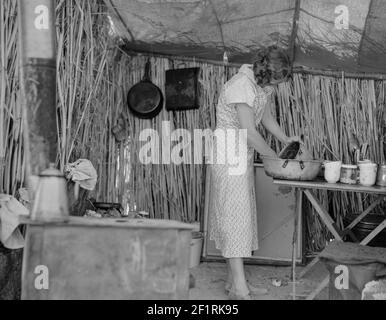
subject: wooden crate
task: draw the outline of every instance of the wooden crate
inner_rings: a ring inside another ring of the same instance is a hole
[[[6,249],[0,242],[0,300],[20,300],[21,284],[21,271],[23,250],[12,250]]]
[[[122,300],[187,299],[189,287],[189,263],[191,234],[192,226],[172,221],[116,219],[92,219],[72,217],[68,223],[44,223],[28,222],[26,245],[24,252],[22,279],[22,299],[28,300],[65,299],[87,300],[102,299]],[[44,288],[44,276],[48,269],[49,288]]]

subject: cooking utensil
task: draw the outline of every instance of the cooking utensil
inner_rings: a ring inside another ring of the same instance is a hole
[[[127,98],[127,102],[129,110],[136,116],[143,119],[151,119],[157,116],[161,111],[163,107],[164,98],[160,88],[153,84],[150,79],[150,67],[151,69],[150,58],[145,65],[145,72],[143,80],[139,83],[133,86],[129,91]]]
[[[198,77],[200,68],[186,68],[180,69],[170,70],[166,71],[165,96],[166,94],[166,109],[169,111],[179,111],[199,108]]]
[[[275,158],[265,156],[261,156],[266,174],[276,179],[293,180],[309,181],[314,180],[317,176],[320,170],[322,165],[322,161],[316,160],[295,160]]]

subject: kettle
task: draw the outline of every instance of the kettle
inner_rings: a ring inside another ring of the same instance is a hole
[[[56,169],[54,164],[50,164],[50,167],[39,175],[39,180],[35,194],[35,198],[31,215],[31,220],[35,221],[50,222],[64,222],[69,220],[69,208],[66,183],[67,183],[65,177],[60,171]]]

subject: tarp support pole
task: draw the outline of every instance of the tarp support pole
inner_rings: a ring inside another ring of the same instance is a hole
[[[296,41],[300,16],[301,0],[296,0],[295,5],[295,9],[291,35],[289,48],[290,50],[290,60],[292,64],[294,63],[296,54]]]
[[[371,10],[374,4],[374,1],[372,0],[370,0],[369,5],[368,12],[366,16],[364,28],[363,29],[361,38],[359,46],[358,53],[359,58],[358,60],[359,64],[361,63],[360,58],[361,58],[361,54],[364,43],[364,40],[366,36],[366,28],[368,27],[369,17]]]

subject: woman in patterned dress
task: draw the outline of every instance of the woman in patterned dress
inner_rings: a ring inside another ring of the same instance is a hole
[[[256,202],[255,198],[253,160],[255,150],[262,155],[277,157],[276,153],[269,146],[258,132],[257,127],[260,123],[279,140],[284,143],[299,141],[299,137],[287,137],[278,124],[267,107],[269,95],[274,91],[271,86],[286,80],[291,72],[290,61],[286,53],[276,46],[260,50],[253,65],[243,65],[237,74],[225,84],[219,99],[216,111],[217,119],[216,133],[219,129],[228,132],[233,129],[237,134],[231,137],[226,133],[226,139],[215,139],[213,164],[211,166],[212,185],[211,214],[211,227],[210,238],[215,241],[217,249],[221,250],[223,257],[227,260],[228,270],[228,279],[226,287],[230,299],[251,299],[251,294],[265,294],[267,290],[252,287],[246,280],[244,271],[243,258],[251,257],[253,251],[258,250]],[[247,156],[246,170],[237,174],[231,174],[230,168],[234,167],[234,163],[217,161],[221,159],[228,159],[230,150],[240,151],[240,144],[242,140],[246,144]],[[247,134],[247,139],[243,140],[239,129],[244,129]]]

